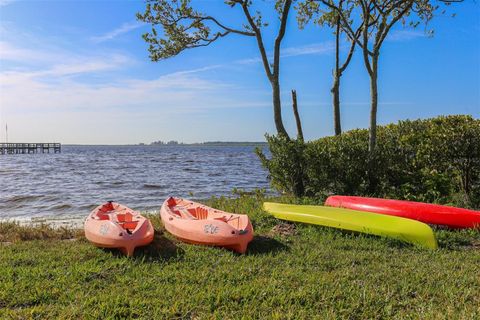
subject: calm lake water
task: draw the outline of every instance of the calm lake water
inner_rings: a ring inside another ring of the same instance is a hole
[[[0,156],[0,219],[32,219],[58,217],[58,219],[83,218],[97,205],[109,200],[116,201],[138,210],[147,211],[157,211],[164,200],[170,195],[198,199],[203,199],[213,196],[232,196],[232,188],[248,190],[259,188],[268,188],[267,174],[254,152],[254,147],[234,146],[230,147],[218,146],[175,146],[159,147],[137,146],[62,146],[62,154],[40,154],[6,155]]]

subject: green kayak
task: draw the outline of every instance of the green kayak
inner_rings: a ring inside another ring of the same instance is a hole
[[[300,222],[359,232],[392,238],[411,243],[417,246],[426,248],[435,249],[438,247],[433,231],[427,224],[409,219],[374,213],[345,209],[320,206],[302,205],[295,205],[265,202],[263,205],[264,210],[270,213],[277,218],[284,220]]]

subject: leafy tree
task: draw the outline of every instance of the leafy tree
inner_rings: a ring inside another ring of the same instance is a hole
[[[262,20],[262,15],[258,10],[255,14],[251,13],[252,0],[226,0],[225,3],[232,8],[239,7],[245,19],[244,25],[239,28],[230,27],[220,21],[220,17],[215,17],[198,11],[193,8],[190,0],[147,0],[145,12],[137,14],[137,19],[152,24],[152,31],[143,35],[144,40],[149,44],[150,57],[153,62],[175,56],[187,49],[207,46],[221,38],[231,34],[255,37],[267,78],[271,82],[275,125],[278,133],[289,138],[282,121],[279,77],[280,71],[280,47],[285,34],[287,21],[293,0],[275,0],[275,10],[279,13],[280,24],[274,44],[273,57],[272,63],[265,49],[265,44],[261,30],[269,24]],[[157,27],[161,27],[163,32],[158,31]]]
[[[364,63],[370,78],[371,103],[369,133],[369,151],[373,153],[376,143],[376,136],[378,100],[378,63],[382,46],[386,38],[394,26],[399,22],[412,27],[416,27],[421,23],[428,23],[433,17],[440,3],[449,4],[453,2],[462,2],[462,0],[352,0],[352,4],[357,8],[353,14],[350,6],[346,9],[342,7],[343,0],[311,0],[322,4],[338,14],[341,21],[340,26],[350,39],[356,39],[355,41],[362,49]],[[361,30],[360,35],[357,40],[357,31],[354,31],[355,20],[360,20],[355,23],[361,26]],[[351,19],[351,17],[357,17],[357,19]]]

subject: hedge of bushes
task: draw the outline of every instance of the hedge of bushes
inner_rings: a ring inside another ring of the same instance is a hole
[[[469,116],[459,115],[457,116],[444,116],[424,120],[406,121],[378,127],[377,148],[371,155],[368,151],[368,129],[359,129],[346,132],[339,136],[326,137],[306,143],[298,140],[287,140],[278,136],[267,136],[270,154],[268,158],[261,150],[256,150],[262,163],[268,170],[272,185],[278,191],[298,196],[320,197],[330,194],[359,195],[451,204],[467,207],[480,208],[480,121]]]

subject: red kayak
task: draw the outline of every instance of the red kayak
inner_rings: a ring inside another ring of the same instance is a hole
[[[326,199],[325,205],[329,206],[390,215],[402,217],[417,220],[429,224],[444,225],[453,228],[471,228],[480,227],[480,211],[477,211],[447,206],[410,201],[384,199],[350,196],[331,196]]]

